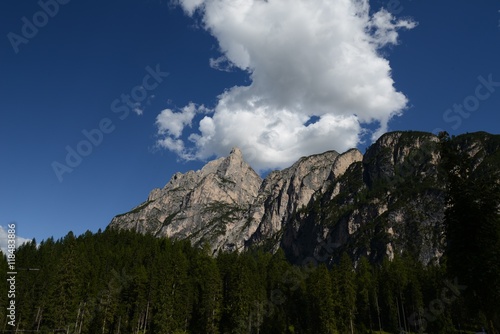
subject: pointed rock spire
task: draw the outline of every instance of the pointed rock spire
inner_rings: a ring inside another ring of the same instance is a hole
[[[230,153],[230,156],[238,156],[242,158],[243,155],[241,151],[238,147],[233,147]]]

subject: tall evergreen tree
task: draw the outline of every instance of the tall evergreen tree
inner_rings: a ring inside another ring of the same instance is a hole
[[[366,257],[361,257],[358,264],[356,272],[356,280],[357,292],[356,305],[357,313],[356,322],[362,324],[362,327],[367,328],[371,331],[374,331],[373,312],[376,309],[373,305],[373,298],[375,290],[374,278],[373,278],[371,265]]]
[[[336,322],[336,318],[334,306],[334,295],[332,289],[331,278],[328,270],[325,265],[321,265],[316,270],[312,271],[307,280],[307,284],[308,306],[307,310],[308,316],[308,328],[310,333],[321,333],[330,334],[337,333]]]
[[[81,284],[78,265],[80,255],[77,251],[77,243],[73,233],[69,232],[64,238],[62,242],[57,244],[61,250],[58,258],[55,272],[51,279],[47,293],[49,298],[45,311],[44,323],[49,325],[49,328],[68,328],[75,323],[77,315],[77,311],[81,296],[80,294]]]
[[[337,306],[338,310],[338,318],[337,327],[341,333],[354,333],[354,324],[356,309],[356,296],[355,273],[351,259],[346,253],[343,253],[338,267],[334,269],[335,280],[334,281],[338,287],[338,302]]]
[[[194,300],[193,313],[193,321],[191,327],[191,331],[200,333],[215,334],[219,333],[219,323],[222,311],[222,283],[217,265],[214,259],[206,253],[200,253],[193,258],[191,264],[192,268],[190,273],[194,286],[193,296]]]

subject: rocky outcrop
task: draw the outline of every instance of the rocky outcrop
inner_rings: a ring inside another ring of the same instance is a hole
[[[235,147],[227,157],[208,162],[201,170],[174,174],[164,188],[151,191],[147,200],[129,212],[115,217],[110,224],[110,228],[131,229],[139,232],[190,240],[195,245],[208,243],[214,253],[219,250],[242,250],[256,246],[271,250],[281,247],[289,259],[296,263],[311,258],[331,263],[338,259],[343,251],[355,258],[366,256],[375,262],[385,257],[391,258],[406,251],[425,264],[440,260],[445,241],[443,222],[447,196],[446,177],[442,164],[440,140],[434,134],[419,132],[395,132],[385,134],[362,155],[358,150],[352,149],[342,154],[332,151],[301,158],[289,168],[269,173],[264,180],[244,161],[241,151]],[[484,133],[461,135],[451,141],[455,149],[469,156],[473,162],[472,168],[477,169],[488,163],[488,168],[499,170],[500,137]]]
[[[260,190],[258,199],[251,209],[251,216],[254,220],[259,222],[259,228],[252,238],[251,243],[256,244],[271,240],[274,245],[274,249],[280,245],[279,237],[282,233],[284,227],[288,225],[298,210],[306,208],[313,199],[314,195],[327,189],[326,185],[341,176],[351,163],[362,160],[362,155],[357,149],[353,149],[341,155],[334,151],[327,152],[302,158],[292,166],[283,170],[270,173],[263,182]]]

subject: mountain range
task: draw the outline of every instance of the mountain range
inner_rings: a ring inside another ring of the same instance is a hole
[[[500,170],[500,136],[481,132],[465,134],[450,138],[445,134],[436,135],[423,132],[408,131],[385,133],[363,153],[354,148],[343,153],[330,151],[301,158],[287,169],[270,172],[263,178],[246,162],[240,149],[234,147],[229,155],[209,162],[200,170],[174,174],[163,188],[153,189],[146,200],[128,212],[115,216],[109,225],[110,229],[126,229],[156,236],[190,240],[196,246],[208,245],[214,255],[219,251],[242,251],[257,247],[272,251],[282,248],[288,259],[296,264],[312,258],[329,264],[338,262],[342,253],[346,252],[355,260],[364,255],[374,263],[386,257],[390,259],[396,254],[409,253],[424,264],[439,262],[446,245],[444,218],[448,195],[448,184],[442,139],[447,136],[449,145],[456,154],[466,156],[471,162],[471,175],[485,168]]]

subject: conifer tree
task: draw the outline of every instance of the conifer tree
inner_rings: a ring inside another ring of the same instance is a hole
[[[337,304],[338,310],[338,318],[337,327],[341,333],[354,333],[354,319],[356,311],[356,295],[355,274],[351,259],[346,253],[343,253],[338,266],[334,271],[334,275],[336,275],[336,282],[338,285],[338,291],[339,303]]]
[[[328,270],[324,264],[313,270],[307,280],[307,285],[308,305],[307,309],[308,317],[308,328],[311,333],[321,333],[330,334],[337,333],[336,322],[336,318],[334,306],[334,297],[332,289],[331,278]]]
[[[218,269],[215,260],[206,253],[200,253],[192,258],[191,269],[190,273],[194,287],[193,296],[194,300],[193,311],[193,319],[191,329],[192,332],[197,332],[211,334],[219,333],[219,323],[222,311],[222,284]]]
[[[359,261],[356,273],[357,299],[356,297],[357,321],[364,325],[362,326],[372,331],[374,330],[373,316],[372,314],[375,309],[372,299],[375,291],[374,290],[375,288],[371,265],[366,257],[361,257]]]
[[[81,282],[79,276],[79,270],[78,266],[79,260],[79,255],[77,251],[77,245],[75,237],[73,233],[69,232],[64,238],[62,242],[56,244],[60,250],[60,254],[57,260],[56,269],[51,278],[52,278],[47,292],[49,297],[49,302],[46,308],[46,319],[51,328],[67,328],[75,323],[80,296]]]

